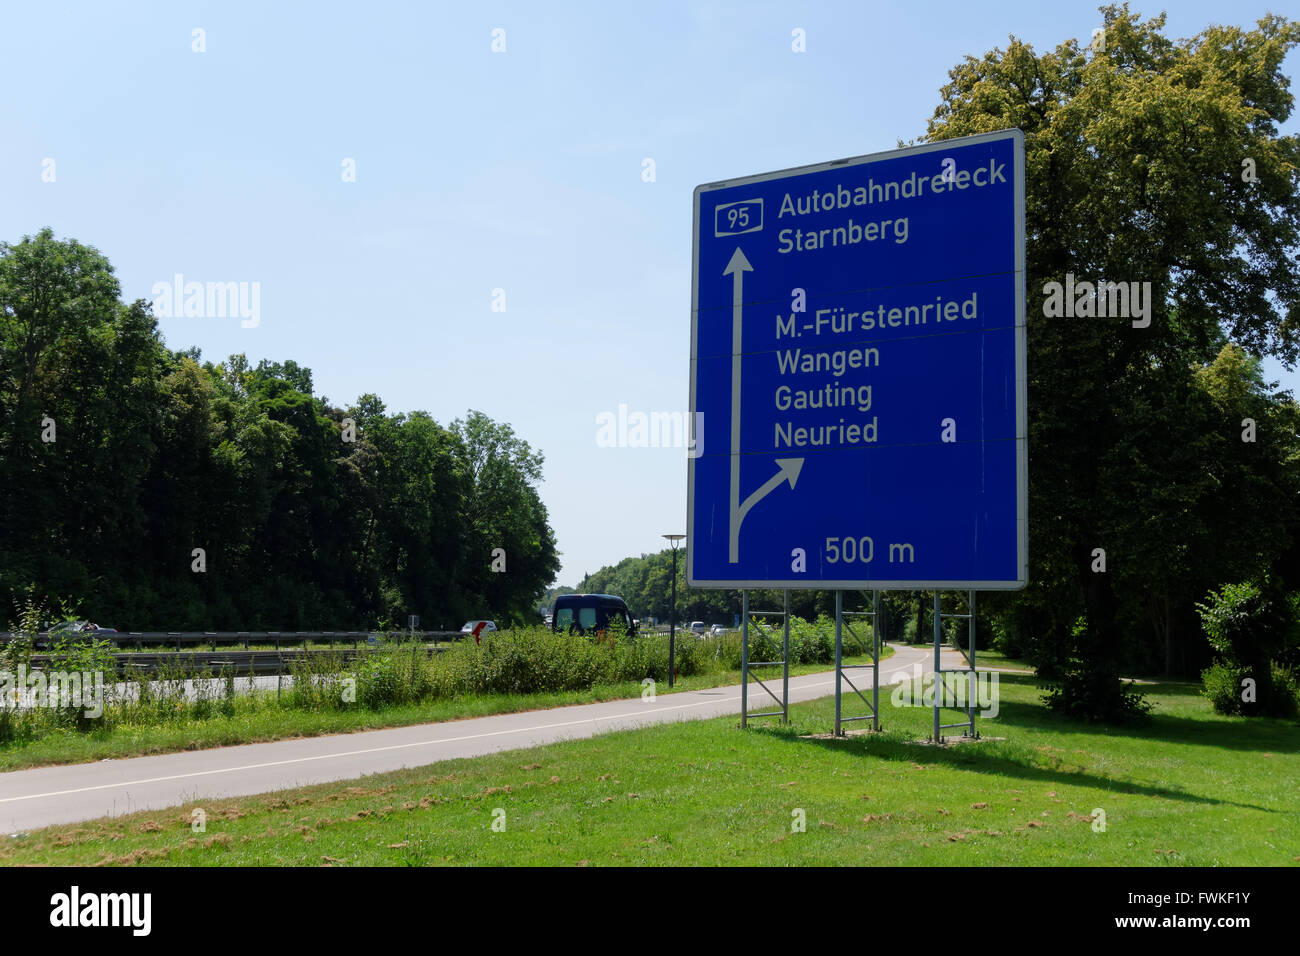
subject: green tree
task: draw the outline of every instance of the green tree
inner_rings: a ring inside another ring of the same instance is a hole
[[[1297,357],[1300,281],[1294,266],[1300,210],[1297,139],[1276,132],[1294,105],[1279,65],[1300,38],[1300,24],[1268,15],[1251,31],[1213,26],[1187,42],[1165,37],[1163,15],[1144,21],[1125,6],[1102,7],[1105,48],[1084,51],[1073,39],[1041,55],[1019,40],[953,68],[927,132],[931,141],[1017,126],[1026,134],[1026,236],[1029,338],[1031,593],[1021,599],[1043,633],[1034,646],[1041,673],[1055,684],[1048,700],[1062,710],[1093,719],[1120,719],[1134,712],[1134,698],[1121,683],[1124,600],[1148,580],[1141,568],[1152,552],[1134,544],[1145,537],[1177,557],[1188,509],[1203,520],[1217,501],[1199,477],[1185,475],[1203,441],[1163,462],[1157,454],[1191,435],[1176,425],[1189,402],[1191,369],[1212,362],[1226,337],[1257,355],[1272,354],[1291,364]],[[1037,295],[1048,281],[1063,281],[1067,274],[1094,280],[1151,282],[1151,325],[1137,329],[1126,319],[1045,318]],[[1280,516],[1288,534],[1296,526],[1293,506]],[[1098,547],[1106,550],[1107,573],[1095,571]],[[1172,601],[1188,598],[1165,588]]]
[[[197,349],[168,352],[146,302],[122,304],[110,263],[94,249],[46,230],[15,245],[0,245],[0,466],[0,584],[13,612],[18,593],[43,603],[67,595],[91,618],[131,629],[285,629],[358,627],[416,611],[433,625],[453,626],[470,612],[521,620],[558,567],[553,535],[539,493],[542,459],[508,427],[477,413],[447,429],[422,412],[390,416],[376,395],[364,395],[346,412],[313,393],[312,371],[291,360],[250,362],[243,354],[203,364]],[[507,549],[507,574],[490,572],[490,548]],[[195,548],[206,556],[202,574],[195,570]]]
[[[472,596],[495,615],[510,621],[532,621],[532,609],[545,586],[559,569],[558,552],[546,509],[535,486],[541,481],[544,458],[506,424],[494,422],[481,412],[471,410],[464,419],[452,422],[451,431],[457,440],[456,452],[466,493],[462,513],[465,524],[461,550],[465,557],[458,582],[465,593]]]

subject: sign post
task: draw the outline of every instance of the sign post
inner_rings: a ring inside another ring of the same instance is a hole
[[[689,420],[698,424],[688,470],[687,580],[692,587],[750,589],[978,590],[1023,588],[1027,577],[1027,460],[1023,134],[1008,130],[699,186],[695,191]]]

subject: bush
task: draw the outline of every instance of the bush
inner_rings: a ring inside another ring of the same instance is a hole
[[[362,697],[360,676],[347,673],[342,653],[314,653],[291,661],[290,670],[293,680],[287,694],[288,706],[298,709],[313,711],[339,709],[346,704],[344,680],[351,679],[357,680],[356,700]],[[364,663],[360,670],[365,670]]]
[[[834,662],[834,619],[822,614],[814,623],[792,615],[790,619],[789,660],[791,665]],[[781,630],[779,626],[768,627],[764,621],[765,633],[751,624],[749,655],[750,662],[780,660],[782,652],[781,643]],[[731,669],[739,668],[742,638],[740,633],[724,635],[719,650],[726,647],[725,666]],[[865,638],[869,633],[869,628],[863,627],[858,630]]]
[[[1291,669],[1276,663],[1271,664],[1268,684],[1257,681],[1252,695],[1247,695],[1245,681],[1253,677],[1250,668],[1221,662],[1217,662],[1202,672],[1203,693],[1210,700],[1215,712],[1226,715],[1248,716],[1260,714],[1285,718],[1295,717],[1300,710],[1300,681]],[[1261,695],[1268,695],[1272,700],[1263,700]],[[1248,700],[1246,696],[1253,696],[1255,700]]]
[[[1285,624],[1282,612],[1286,610],[1256,582],[1245,582],[1226,585],[1218,591],[1210,591],[1206,603],[1196,605],[1207,639],[1222,659],[1229,662],[1244,663],[1259,655],[1259,650],[1275,650],[1272,645],[1280,643]]]
[[[719,637],[710,637],[702,639],[693,639],[678,643],[676,650],[676,659],[678,676],[688,676],[699,673],[706,673],[712,668],[717,658],[717,651],[723,638]],[[652,666],[656,665],[658,661],[657,656],[651,656],[646,662]],[[666,676],[666,654],[662,670]]]
[[[1211,675],[1204,691],[1221,713],[1291,717],[1297,710],[1295,679],[1291,670],[1278,661],[1294,641],[1297,611],[1293,602],[1266,580],[1226,585],[1218,591],[1210,591],[1206,603],[1196,605],[1207,638],[1220,660],[1202,675]],[[1243,701],[1242,680],[1254,679],[1253,694]],[[1226,686],[1229,673],[1234,677],[1230,700]]]
[[[742,651],[742,633],[738,631],[729,631],[718,637],[708,639],[705,643],[712,648],[714,662],[721,669],[730,671],[739,669],[741,665]]]
[[[1221,662],[1217,662],[1201,673],[1204,694],[1211,702],[1214,710],[1218,713],[1226,715],[1242,715],[1242,681],[1246,674],[1243,668]]]
[[[1300,711],[1300,678],[1293,669],[1274,662],[1271,667],[1272,688],[1274,694],[1278,696],[1274,715],[1287,718],[1295,717]]]
[[[30,710],[21,710],[4,702],[0,702],[0,744],[21,744],[35,738],[38,734],[37,724],[39,715]]]
[[[835,645],[835,632],[834,619],[821,614],[815,622],[806,622],[796,617],[792,623],[792,635],[791,664],[831,663],[834,661]],[[865,635],[868,629],[862,626],[859,630]]]

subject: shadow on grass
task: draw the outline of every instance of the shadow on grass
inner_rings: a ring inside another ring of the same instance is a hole
[[[1123,737],[1241,751],[1268,752],[1292,752],[1300,748],[1300,723],[1279,718],[1230,718],[1206,719],[1188,716],[1156,713],[1148,720],[1126,725],[1095,724],[1071,719],[1050,712],[1042,704],[1003,700],[996,719],[999,723],[1012,726],[1109,737]],[[1159,684],[1137,688],[1152,695],[1187,698],[1200,696],[1199,687]],[[1027,686],[1039,686],[1035,678],[1017,675],[1000,675],[999,681]]]
[[[1144,796],[1186,803],[1234,807],[1272,813],[1279,811],[1253,804],[1204,796],[1170,787],[1148,785],[1106,777],[1084,771],[1036,766],[1015,758],[980,749],[982,744],[963,744],[948,748],[925,746],[887,734],[881,736],[841,738],[799,736],[806,729],[797,726],[789,728],[763,726],[750,728],[749,732],[759,733],[794,744],[811,745],[860,756],[969,770],[1032,782],[1089,787],[1104,791]],[[1023,745],[1011,744],[1016,749],[1023,749]]]
[[[1200,684],[1180,681],[1172,683],[1166,683],[1157,678],[1143,678],[1143,680],[1153,680],[1154,684],[1138,684],[1129,686],[1141,692],[1173,697],[1204,698]]]

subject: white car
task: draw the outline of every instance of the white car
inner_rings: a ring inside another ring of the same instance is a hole
[[[481,619],[468,621],[461,627],[461,634],[473,634],[482,624],[482,627],[479,633],[496,632],[498,629],[494,621]]]
[[[720,636],[725,633],[726,629],[723,625],[715,624],[709,630],[709,634],[712,636]]]
[[[707,627],[703,621],[694,621],[689,624],[689,630],[700,636],[704,636],[707,631]]]

